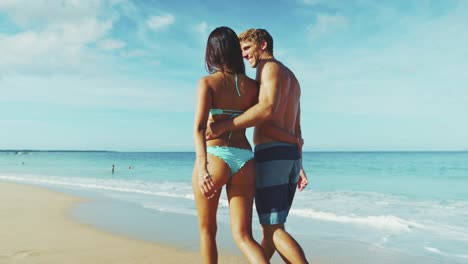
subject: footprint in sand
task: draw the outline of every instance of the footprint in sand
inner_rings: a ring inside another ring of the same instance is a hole
[[[40,250],[23,250],[15,253],[10,257],[13,258],[25,258],[30,257],[37,256],[44,252]]]

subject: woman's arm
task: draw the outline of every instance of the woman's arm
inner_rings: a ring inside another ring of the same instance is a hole
[[[198,182],[199,188],[202,194],[207,197],[211,196],[214,189],[214,184],[208,171],[207,164],[207,156],[205,136],[210,107],[211,107],[212,96],[207,82],[205,77],[199,80],[197,87],[197,95],[195,112],[194,123],[194,129],[193,133],[196,156],[196,162],[195,160],[198,176]]]

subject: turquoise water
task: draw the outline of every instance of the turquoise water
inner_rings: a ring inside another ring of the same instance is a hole
[[[312,237],[358,242],[399,251],[416,256],[427,256],[438,259],[443,263],[468,263],[468,152],[313,152],[303,154],[304,165],[311,182],[306,190],[297,194],[288,222],[290,232]],[[135,153],[113,152],[43,152],[11,153],[0,152],[0,180],[80,190],[93,190],[110,198],[128,202],[150,210],[188,215],[196,215],[190,181],[195,153]],[[227,199],[222,195],[219,212],[219,221],[228,222]],[[116,165],[115,172],[111,172],[112,164]]]

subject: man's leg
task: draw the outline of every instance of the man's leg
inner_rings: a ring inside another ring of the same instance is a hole
[[[256,207],[260,222],[263,228],[263,239],[261,244],[264,249],[265,255],[270,259],[276,249],[286,263],[307,263],[302,249],[296,241],[285,231],[284,226],[291,206],[294,198],[300,169],[300,154],[297,146],[279,142],[271,142],[255,146],[255,158],[257,162],[256,194],[255,199]]]
[[[299,244],[285,229],[284,224],[278,224],[276,225],[262,225],[263,229],[263,239],[261,244],[267,257],[270,259],[276,249],[283,260],[287,263],[308,263],[303,250]]]
[[[264,225],[262,225],[263,237],[261,243],[261,245],[265,254],[266,258],[270,260],[276,250],[273,240],[273,233],[271,228],[268,228],[272,226]]]

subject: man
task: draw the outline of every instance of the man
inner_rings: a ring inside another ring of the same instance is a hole
[[[225,132],[255,126],[254,134],[255,156],[257,171],[255,203],[263,231],[263,239],[261,244],[264,249],[266,256],[270,259],[276,250],[287,263],[308,263],[301,247],[285,229],[285,223],[294,197],[296,185],[300,191],[305,188],[308,182],[302,167],[301,157],[302,153],[302,140],[300,118],[300,86],[298,81],[291,70],[275,59],[273,55],[273,40],[270,34],[264,29],[249,29],[239,35],[243,56],[256,71],[256,78],[260,85],[259,102],[241,115],[233,119],[211,123],[207,133],[207,139],[213,139]],[[282,129],[283,133],[279,130],[269,129],[273,126]]]

